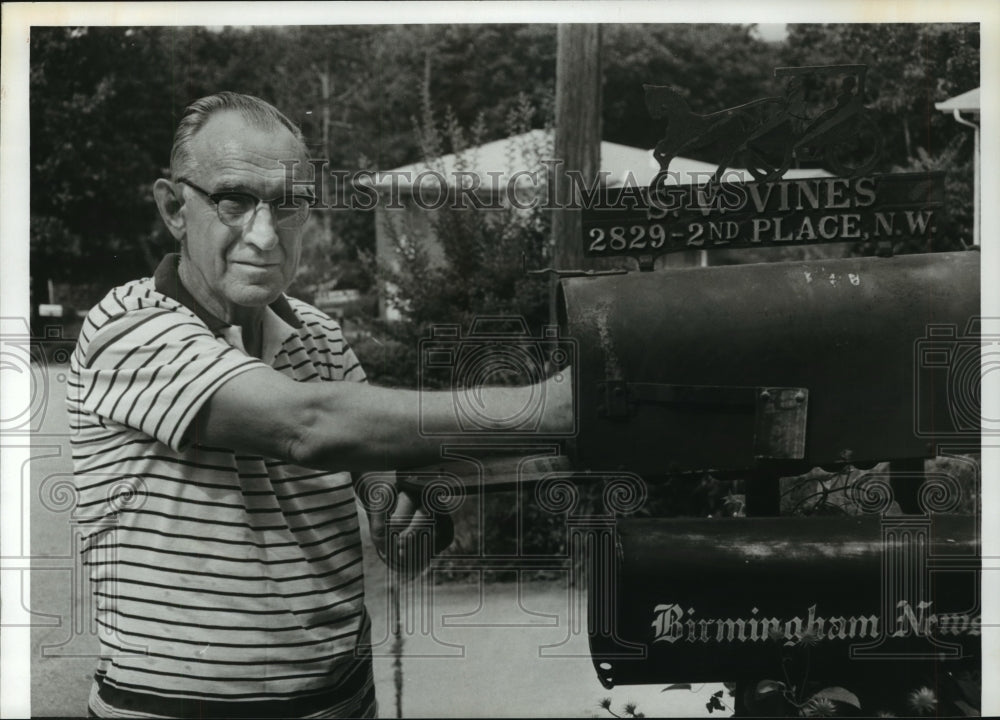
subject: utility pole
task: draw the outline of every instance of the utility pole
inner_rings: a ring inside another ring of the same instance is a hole
[[[554,151],[555,159],[562,162],[555,165],[549,178],[556,207],[552,212],[553,266],[557,269],[584,269],[582,225],[578,194],[568,178],[567,171],[577,171],[588,186],[598,176],[600,164],[602,90],[601,55],[601,27],[597,24],[563,24],[558,26],[556,78],[556,106]],[[553,274],[550,289],[550,319],[555,320],[555,290],[559,278]]]

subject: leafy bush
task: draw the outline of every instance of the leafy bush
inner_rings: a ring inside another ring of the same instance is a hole
[[[860,469],[848,464],[839,469],[827,470],[816,468],[803,475],[781,479],[781,511],[783,515],[859,515],[867,512],[858,501],[858,491],[861,485],[874,476],[888,477],[892,470],[890,463],[881,463],[868,470]],[[951,512],[962,514],[974,514],[978,513],[980,493],[978,456],[940,456],[924,462],[924,471],[930,475],[948,479],[949,492],[956,491],[960,494],[955,500],[955,507]],[[897,503],[890,508],[889,513],[900,513]]]
[[[406,213],[385,211],[384,227],[395,257],[387,259],[367,257],[387,294],[386,301],[403,316],[400,322],[373,322],[370,329],[378,343],[399,344],[415,348],[436,324],[456,324],[468,331],[475,318],[485,316],[522,317],[534,334],[548,321],[548,286],[545,279],[527,274],[524,269],[548,266],[550,254],[550,221],[540,207],[522,211],[503,199],[503,209],[456,208],[451,201],[438,210],[421,210],[408,198]],[[483,142],[484,127],[478,123],[467,133],[451,112],[446,112],[442,131],[426,97],[424,112],[416,131],[429,168],[445,175],[440,158],[449,147],[457,156],[456,171],[476,171],[475,146]],[[551,154],[551,135],[543,132],[528,133],[535,111],[524,95],[508,113],[508,130],[521,141],[508,143],[507,168],[489,168],[510,173],[518,170],[537,171],[545,178],[542,161]],[[376,369],[369,374],[378,382],[388,378],[403,379],[406,385],[417,386],[418,364],[403,352],[390,357],[403,363],[390,367],[379,361],[371,365],[363,355],[362,362]]]

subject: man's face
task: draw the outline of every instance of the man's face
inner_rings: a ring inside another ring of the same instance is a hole
[[[243,227],[230,227],[220,221],[216,207],[210,199],[183,183],[176,183],[177,191],[183,192],[186,235],[184,241],[183,278],[196,299],[224,320],[234,321],[244,308],[260,308],[272,302],[292,283],[300,257],[302,228],[277,227],[272,206],[260,205],[253,220]],[[305,164],[301,146],[285,127],[263,129],[250,125],[235,111],[215,114],[193,137],[189,146],[193,164],[184,177],[211,194],[228,191],[245,193],[266,200],[281,198],[285,190],[286,169],[279,161],[300,160],[299,169]]]

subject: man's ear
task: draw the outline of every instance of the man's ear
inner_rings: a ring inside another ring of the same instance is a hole
[[[154,183],[153,190],[154,197],[161,217],[169,230],[176,240],[181,241],[186,233],[186,223],[183,212],[184,200],[181,194],[180,186],[164,178],[160,178]]]

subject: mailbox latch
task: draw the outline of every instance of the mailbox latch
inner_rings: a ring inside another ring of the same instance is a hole
[[[771,388],[757,388],[755,420],[754,454],[756,459],[803,459],[805,455],[805,443],[808,401],[808,390],[804,388]]]

